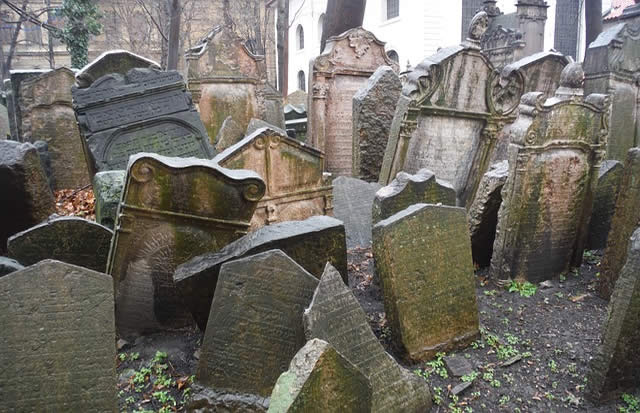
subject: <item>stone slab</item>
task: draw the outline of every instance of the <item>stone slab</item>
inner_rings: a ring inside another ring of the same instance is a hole
[[[93,176],[93,189],[95,200],[95,207],[96,221],[107,228],[114,229],[118,207],[122,194],[125,182],[126,175],[126,171],[122,170],[110,171],[100,172]]]
[[[587,243],[587,248],[591,250],[602,249],[606,247],[608,237],[615,209],[616,202],[623,173],[623,164],[615,160],[607,160],[602,163],[599,171],[597,187],[594,196],[593,207],[589,227],[589,233]]]
[[[376,183],[369,183],[356,178],[342,176],[333,180],[333,212],[334,216],[344,222],[347,239],[347,248],[351,249],[359,247],[367,248],[371,245],[372,211],[372,207],[376,193],[382,186]]]

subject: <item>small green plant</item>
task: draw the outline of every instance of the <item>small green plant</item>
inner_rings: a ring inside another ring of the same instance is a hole
[[[555,397],[552,393],[548,392],[546,392],[544,396],[546,398],[551,401],[555,399]]]
[[[499,400],[499,405],[502,406],[506,405],[510,400],[510,397],[507,395],[503,395]]]
[[[433,400],[434,404],[439,405],[443,404],[442,389],[441,387],[434,387],[433,390]]]
[[[494,296],[497,294],[497,290],[486,290],[485,292],[484,290],[484,295],[493,297]]]
[[[583,260],[587,263],[593,265],[598,265],[600,261],[598,257],[594,252],[594,251],[589,250],[585,250],[583,254]]]
[[[557,292],[554,294],[557,298],[561,299],[564,298],[564,294],[561,292]]]
[[[473,371],[471,373],[462,376],[462,381],[465,382],[472,382],[479,376],[479,372]]]
[[[152,361],[152,363],[161,363],[165,361],[167,359],[168,355],[166,352],[157,351]]]
[[[126,398],[125,401],[126,404],[134,404],[135,402],[135,398],[132,396],[130,396]]]
[[[133,383],[137,385],[139,384],[143,384],[146,382],[146,378],[151,375],[151,369],[147,367],[143,367],[133,375]]]
[[[425,364],[432,369],[428,371],[428,375],[434,372],[442,378],[447,379],[448,377],[448,373],[444,364],[444,359],[445,353],[440,352],[436,354],[436,358],[431,361]]]
[[[175,406],[176,402],[174,398],[170,395],[168,391],[157,391],[153,393],[153,398],[155,399],[163,405],[166,405],[170,403]]]
[[[516,281],[512,281],[507,287],[509,292],[517,292],[523,297],[527,298],[533,296],[537,291],[537,286],[529,282],[520,283]]]
[[[551,371],[551,372],[555,373],[559,372],[558,371],[557,363],[553,359],[549,361],[548,365]]]
[[[140,355],[139,352],[134,352],[129,355],[129,359],[133,361],[138,360]]]
[[[118,355],[119,360],[122,362],[123,362],[127,359],[127,355],[126,353],[122,353]]]
[[[504,336],[508,344],[512,345],[516,345],[520,342],[519,341],[518,337],[509,333],[505,333]]]
[[[567,278],[566,277],[564,274],[565,273],[559,275],[559,279],[561,283],[565,282]]]
[[[624,393],[621,397],[625,405],[623,406],[618,406],[618,412],[623,413],[640,413],[640,400],[632,395]]]

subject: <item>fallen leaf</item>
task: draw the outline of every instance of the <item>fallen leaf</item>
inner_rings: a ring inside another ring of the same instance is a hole
[[[583,300],[585,298],[589,296],[589,294],[580,294],[582,295],[574,296],[570,297],[569,300],[575,303],[576,303]]]

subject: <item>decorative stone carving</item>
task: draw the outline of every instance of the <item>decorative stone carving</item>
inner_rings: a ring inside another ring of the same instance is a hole
[[[112,50],[103,53],[94,60],[81,69],[76,75],[76,86],[79,88],[87,88],[97,80],[103,76],[116,73],[125,76],[131,69],[138,68],[143,68],[160,70],[161,68],[157,62],[135,54],[125,50]]]

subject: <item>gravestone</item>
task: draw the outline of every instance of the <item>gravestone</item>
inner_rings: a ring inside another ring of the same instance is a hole
[[[396,104],[402,89],[400,78],[390,66],[381,66],[372,75],[365,86],[356,92],[353,98],[353,129],[352,176],[359,178],[368,182],[378,182],[383,159]]]
[[[479,336],[479,320],[476,300],[474,271],[465,209],[461,208],[426,204],[416,204],[376,224],[373,230],[373,249],[376,271],[380,278],[386,316],[392,329],[394,341],[402,351],[405,358],[413,362],[427,361],[439,353],[465,347]]]
[[[316,216],[303,221],[293,221],[276,224],[259,229],[231,243],[219,251],[201,255],[181,265],[176,269],[173,279],[198,325],[201,330],[205,330],[221,267],[224,263],[273,249],[281,250],[315,277],[320,279],[325,263],[329,262],[341,271],[344,283],[348,284],[347,271],[347,258],[345,240],[345,230],[342,222],[330,217]]]
[[[398,72],[398,65],[387,56],[384,47],[384,43],[379,40],[370,32],[358,27],[349,30],[337,36],[330,37],[321,55],[315,58],[311,63],[310,99],[308,133],[311,145],[324,152],[327,160],[326,171],[339,175],[352,176],[353,131],[352,117],[353,113],[353,98],[360,88],[366,85],[369,77],[381,66],[389,66]]]
[[[217,389],[262,397],[270,396],[277,379],[287,368],[289,363],[306,341],[302,319],[303,311],[311,302],[318,280],[306,271],[280,250],[272,250],[223,265],[211,308],[196,374],[197,383]]]
[[[390,185],[382,188],[376,193],[373,204],[372,216],[372,220],[374,224],[404,210],[410,206],[419,203],[440,204],[444,205],[455,206],[456,202],[456,196],[455,189],[449,183],[436,178],[432,172],[426,169],[422,169],[413,176],[403,172],[399,173]]]
[[[640,340],[640,274],[640,230],[635,230],[630,240],[626,261],[613,290],[608,310],[608,316],[602,330],[602,340],[592,361],[587,383],[587,395],[598,402],[613,399],[623,392],[631,392],[637,389],[640,384],[640,355],[637,351]]]
[[[603,298],[608,299],[612,292],[619,274],[626,260],[630,237],[640,223],[640,209],[637,205],[640,201],[640,148],[631,148],[628,152],[627,158],[625,162],[617,199],[604,254],[601,264],[601,274],[598,286],[598,293]]]
[[[353,364],[348,361],[327,343],[318,339],[312,339],[296,354],[290,364],[289,369],[280,376],[277,381],[272,393],[268,413],[309,413],[340,412],[367,413],[371,412],[371,388],[368,380]]]
[[[0,317],[2,328],[0,332],[0,359],[4,373],[0,379],[0,398],[6,411],[54,411],[117,412],[116,383],[116,347],[115,342],[113,288],[111,277],[83,268],[51,260],[47,260],[0,278]]]
[[[50,70],[10,70],[9,79],[5,79],[4,83],[7,103],[7,109],[9,121],[10,134],[13,140],[22,141],[22,116],[20,104],[21,88],[22,82],[31,78],[47,73]]]
[[[122,193],[126,176],[126,171],[120,170],[100,172],[93,176],[93,189],[95,200],[95,209],[96,221],[107,228],[114,229],[118,207]]]
[[[323,174],[325,159],[322,153],[271,128],[262,128],[248,136],[218,155],[214,159],[220,166],[231,169],[249,169],[258,173],[265,181],[267,189],[265,195],[258,205],[252,221],[251,230],[255,230],[264,226],[279,222],[305,219],[315,215],[331,215],[333,210],[332,199],[332,186],[330,180]]]
[[[123,75],[117,73],[106,75],[96,80],[87,88],[76,88],[72,90],[74,107],[83,139],[89,169],[91,177],[100,171],[125,169],[130,155],[142,152],[150,152],[168,156],[181,157],[194,157],[210,159],[214,152],[207,138],[207,134],[188,93],[181,75],[175,71],[164,72],[156,69],[134,69]]]
[[[12,259],[5,257],[0,257],[0,277],[4,276],[13,272],[24,269],[24,266]]]
[[[509,152],[509,172],[502,194],[503,201],[500,208],[491,266],[492,275],[498,279],[514,279],[520,281],[540,282],[554,277],[574,266],[580,265],[586,240],[599,167],[604,155],[606,141],[608,101],[606,95],[591,94],[584,99],[581,88],[584,74],[579,63],[572,63],[563,70],[560,86],[554,97],[546,100],[541,92],[528,93],[522,97],[518,118],[514,124]]]
[[[49,148],[47,142],[43,141],[36,141],[32,143],[36,149],[38,153],[39,159],[47,179],[48,184],[52,191],[54,190],[55,186],[55,179],[52,173],[51,162],[51,157],[49,152]]]
[[[272,130],[283,135],[287,135],[286,131],[283,129],[270,124],[267,122],[253,117],[250,121],[246,131],[245,136],[251,135],[260,129],[267,128]]]
[[[9,117],[7,109],[4,105],[0,104],[0,139],[6,139],[11,137],[9,122]]]
[[[341,176],[333,180],[333,212],[334,216],[344,222],[347,240],[347,248],[351,249],[359,247],[367,248],[371,245],[372,211],[372,207],[376,192],[381,188],[381,185],[374,183],[369,183],[356,178]]]
[[[36,149],[33,145],[26,143],[22,144],[18,142],[6,140],[0,140],[0,253],[6,252],[6,241],[10,236],[33,226],[39,223],[55,212],[55,201],[44,172]]]
[[[608,235],[611,227],[611,223],[614,213],[621,180],[623,173],[623,166],[621,162],[613,160],[607,160],[602,163],[599,171],[597,187],[594,195],[593,208],[590,221],[587,244],[587,248],[591,250],[604,249],[606,246]]]
[[[424,380],[400,366],[384,349],[374,334],[368,322],[368,318],[351,291],[343,282],[338,271],[328,263],[310,305],[304,312],[305,333],[307,340],[317,338],[327,342],[348,361],[355,365],[370,382],[372,392],[371,413],[377,413],[395,411],[420,412],[428,412],[432,405],[431,395],[428,384]]]
[[[103,53],[76,73],[76,86],[79,88],[87,88],[103,76],[117,73],[124,76],[132,69],[136,68],[151,69],[160,69],[160,65],[154,61],[125,50],[111,50]]]
[[[221,168],[213,161],[190,158],[169,158],[155,154],[141,153],[130,158],[108,263],[107,273],[113,275],[116,292],[116,321],[120,336],[182,327],[192,324],[192,318],[173,282],[172,276],[178,265],[204,253],[216,251],[247,233],[255,208],[265,191],[264,183],[257,174],[245,170],[232,171]]]
[[[8,255],[23,264],[29,266],[46,259],[52,259],[79,266],[100,272],[105,272],[108,255],[113,232],[107,228],[92,221],[76,217],[62,217],[49,220],[10,237],[7,243]]]
[[[215,142],[215,146],[216,152],[220,153],[240,141],[244,136],[243,128],[237,123],[233,120],[232,116],[228,116],[223,122],[216,136]]]

